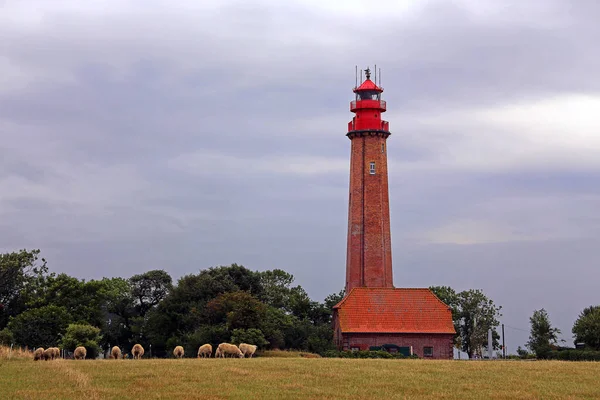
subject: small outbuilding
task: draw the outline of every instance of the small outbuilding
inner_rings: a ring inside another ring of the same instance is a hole
[[[334,340],[338,349],[354,351],[378,348],[389,349],[402,349],[402,353],[415,354],[422,358],[453,359],[453,340],[455,333],[451,310],[429,288],[389,288],[355,287],[334,307],[333,314]]]

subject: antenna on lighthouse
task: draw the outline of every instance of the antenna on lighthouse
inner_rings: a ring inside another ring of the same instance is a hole
[[[355,88],[359,87],[358,86],[358,74],[357,65],[355,65]]]
[[[362,85],[362,74],[363,70],[361,68],[360,73],[360,81]]]
[[[374,74],[375,72],[374,81],[376,85],[377,83],[377,67],[375,63],[374,65]]]

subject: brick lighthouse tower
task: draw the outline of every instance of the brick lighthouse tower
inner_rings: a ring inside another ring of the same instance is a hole
[[[346,294],[356,287],[393,287],[391,243],[387,162],[386,140],[390,135],[388,122],[381,119],[381,114],[386,111],[386,102],[381,99],[382,88],[370,79],[370,71],[368,67],[365,71],[366,80],[358,87],[354,87],[355,99],[350,104],[350,111],[356,114],[348,125],[348,137],[351,141],[349,204],[346,276]]]
[[[395,288],[393,284],[386,142],[390,135],[388,122],[381,119],[381,113],[386,112],[386,102],[381,99],[382,87],[370,79],[370,70],[366,68],[366,80],[353,89],[356,98],[350,103],[350,109],[355,115],[349,124],[347,136],[351,141],[350,176],[345,297],[333,307],[332,321],[334,333],[334,343],[339,350],[384,350],[422,357],[449,359],[453,357],[453,339],[455,332],[450,308],[445,304],[428,288]]]

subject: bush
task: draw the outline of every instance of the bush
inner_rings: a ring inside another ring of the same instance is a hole
[[[386,351],[378,350],[380,351],[343,351],[329,350],[324,353],[322,357],[331,358],[357,358],[364,359],[368,358],[381,359],[415,359],[419,357],[417,355],[405,356],[400,353],[390,353]]]
[[[584,350],[566,350],[562,351],[551,351],[546,359],[552,360],[575,361],[600,361],[600,351]]]
[[[225,325],[203,325],[192,333],[185,335],[184,340],[184,346],[186,354],[188,354],[192,357],[196,357],[198,349],[202,344],[211,344],[214,352],[219,344],[223,342],[229,342],[230,337],[230,333]]]
[[[12,333],[8,328],[4,328],[3,330],[0,330],[0,345],[4,345],[9,346],[14,343],[14,337]]]
[[[62,343],[61,344],[63,348],[69,351],[74,351],[76,347],[81,346],[85,347],[87,352],[86,358],[91,359],[95,359],[98,355],[100,351],[99,343],[101,339],[100,330],[99,328],[86,324],[69,324],[65,333],[62,339]]]
[[[261,330],[253,328],[248,329],[234,329],[231,336],[231,342],[236,344],[245,343],[256,345],[259,349],[270,343],[265,339],[263,332]]]
[[[64,307],[60,307],[53,305],[28,310],[15,317],[11,317],[8,327],[14,336],[15,343],[24,346],[31,348],[43,347],[45,348],[58,345],[61,336],[65,331],[68,325],[72,320],[70,315]]]

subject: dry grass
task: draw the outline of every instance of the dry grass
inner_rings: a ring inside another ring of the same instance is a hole
[[[0,360],[6,360],[15,358],[18,359],[33,359],[33,351],[23,349],[19,347],[15,347],[11,348],[7,346],[0,346]]]
[[[597,383],[600,372],[600,363],[547,361],[533,362],[488,362],[412,360],[268,358],[243,359],[182,359],[102,360],[88,361],[61,360],[45,362],[34,362],[30,360],[0,360],[0,385],[3,399],[41,398],[46,399],[71,399],[82,398],[127,399],[176,398],[187,399],[480,399],[580,399],[600,398],[600,387]]]
[[[307,358],[318,358],[322,357],[318,354],[306,352],[299,351],[279,350],[264,350],[266,351],[261,351],[257,353],[258,356],[263,357],[267,357],[290,358],[298,358],[302,357]]]

